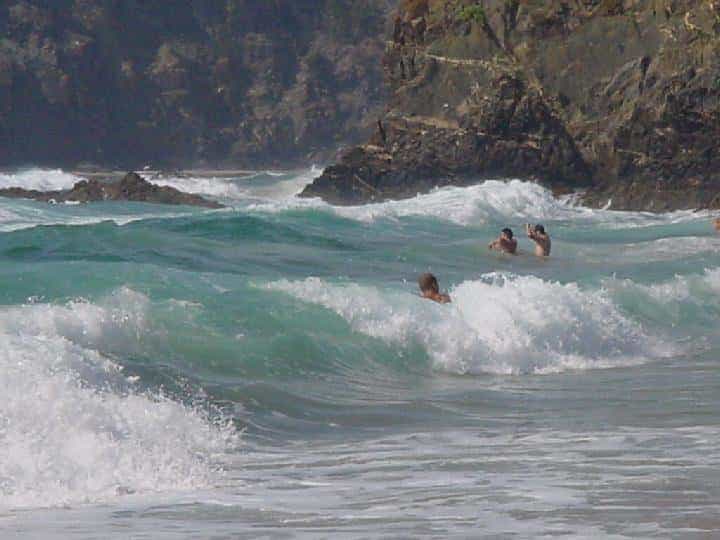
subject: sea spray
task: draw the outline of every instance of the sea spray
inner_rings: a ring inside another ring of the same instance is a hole
[[[299,204],[303,200],[295,198],[303,188],[321,174],[321,170],[314,166],[307,170],[298,172],[287,172],[283,173],[271,171],[260,172],[232,177],[203,177],[193,176],[192,170],[184,177],[168,175],[161,175],[148,179],[153,183],[164,186],[170,186],[185,192],[194,193],[219,199],[229,204],[240,202],[250,205],[250,208],[262,209],[263,205],[277,201],[285,201],[294,200]]]
[[[77,182],[83,180],[84,178],[59,169],[30,168],[10,173],[0,173],[0,188],[18,187],[30,190],[35,190],[46,191],[67,189],[71,187]]]
[[[556,198],[550,190],[536,183],[519,180],[489,180],[467,187],[444,187],[406,199],[356,206],[334,206],[317,199],[304,199],[294,196],[319,173],[314,169],[304,174],[298,175],[277,185],[285,185],[287,189],[258,189],[252,194],[253,202],[245,208],[250,211],[274,213],[297,209],[312,209],[322,212],[329,212],[344,218],[369,223],[382,219],[391,220],[414,217],[421,217],[447,221],[462,226],[477,226],[510,219],[514,222],[527,222],[550,221],[570,223],[577,225],[601,225],[606,228],[645,227],[694,220],[705,217],[707,213],[688,211],[679,211],[663,214],[644,212],[624,212],[596,209],[579,206],[570,198]],[[251,191],[244,191],[241,197],[251,197]]]
[[[286,292],[302,300],[324,306],[346,319],[354,330],[405,347],[417,341],[425,348],[437,369],[460,373],[489,373],[510,374],[559,372],[569,369],[603,368],[636,364],[673,354],[673,347],[654,339],[637,323],[624,316],[604,291],[583,291],[575,284],[548,282],[532,276],[519,276],[490,273],[479,280],[465,282],[452,290],[453,304],[440,305],[409,295],[354,284],[336,285],[314,278],[294,282],[283,280],[269,284],[268,289]]]
[[[209,485],[220,475],[219,458],[236,444],[236,434],[230,425],[210,418],[203,412],[164,397],[161,393],[136,390],[133,378],[125,377],[120,366],[95,349],[101,347],[112,348],[116,343],[136,340],[146,326],[147,298],[124,288],[102,303],[72,302],[62,306],[40,304],[0,309],[0,338],[3,343],[0,356],[0,506],[7,508],[50,506],[104,501],[128,493],[193,489]]]

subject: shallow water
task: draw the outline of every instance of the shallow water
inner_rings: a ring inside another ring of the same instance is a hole
[[[343,209],[294,196],[318,171],[292,173],[263,172],[236,179],[163,178],[162,183],[207,194],[231,206],[220,211],[138,204],[57,205],[0,199],[0,526],[2,538],[475,538],[712,538],[720,527],[720,424],[720,329],[720,238],[711,231],[707,214],[688,212],[659,215],[583,209],[555,199],[541,187],[517,181],[490,181],[473,187],[444,189],[410,200]],[[489,252],[484,246],[507,224],[519,234],[525,222],[543,222],[553,238],[553,257],[538,261],[526,239],[517,258]],[[77,178],[61,171],[30,170],[0,175],[0,184],[47,188],[69,187]],[[452,305],[437,305],[417,298],[415,277],[429,269],[455,300]]]

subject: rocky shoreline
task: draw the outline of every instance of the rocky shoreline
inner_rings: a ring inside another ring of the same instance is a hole
[[[52,203],[65,203],[70,202],[85,203],[103,201],[129,201],[162,204],[198,206],[209,208],[223,208],[222,204],[212,200],[206,199],[198,195],[186,193],[169,186],[160,186],[150,183],[135,172],[129,172],[119,179],[102,181],[97,178],[76,182],[70,189],[46,191],[30,190],[19,187],[13,187],[0,189],[0,197],[29,199]]]
[[[556,1],[533,3],[499,0],[482,2],[439,0],[403,0],[395,21],[394,30],[382,61],[392,97],[369,143],[351,148],[304,191],[303,196],[318,196],[337,204],[357,204],[411,196],[442,185],[460,185],[489,178],[518,178],[537,181],[559,193],[582,188],[584,204],[616,209],[662,211],[689,208],[720,208],[720,3],[695,0],[638,3],[595,1],[572,4]]]

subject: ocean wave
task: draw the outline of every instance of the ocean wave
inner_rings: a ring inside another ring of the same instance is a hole
[[[0,338],[3,343],[0,360],[0,507],[12,508],[54,506],[103,501],[121,494],[193,489],[209,485],[219,474],[214,460],[235,442],[235,433],[230,427],[214,423],[200,412],[162,396],[135,391],[132,379],[124,376],[121,368],[98,351],[95,347],[110,348],[128,341],[137,342],[146,325],[148,298],[128,289],[120,289],[98,304],[78,301],[62,305],[37,304],[0,309]]]
[[[720,298],[720,268],[706,268],[702,274],[678,275],[672,279],[664,282],[647,285],[637,283],[631,280],[621,280],[615,285],[623,289],[634,289],[643,293],[659,302],[668,303],[687,302],[698,303],[717,302]]]
[[[641,325],[625,316],[604,290],[584,291],[578,285],[545,281],[536,277],[490,273],[478,280],[463,282],[452,291],[453,305],[438,305],[406,294],[357,285],[334,285],[314,277],[301,281],[282,280],[268,285],[269,289],[282,291],[305,301],[324,306],[346,319],[354,330],[402,346],[420,343],[438,369],[458,373],[536,374],[631,365],[674,354],[674,347],[647,334]]]
[[[140,220],[165,218],[169,219],[217,211],[204,209],[187,209],[179,210],[175,207],[170,206],[162,207],[158,205],[152,205],[152,210],[142,208],[142,203],[132,203],[130,207],[110,206],[106,203],[99,203],[103,206],[94,205],[75,204],[54,205],[24,200],[6,199],[0,198],[0,232],[9,232],[41,226],[65,225],[72,226],[93,225],[104,222],[110,221],[120,226]]]
[[[467,187],[445,187],[407,199],[355,206],[333,206],[317,198],[302,198],[297,195],[323,171],[314,166],[306,170],[286,173],[263,171],[236,178],[217,178],[158,176],[150,178],[151,182],[220,200],[232,211],[266,214],[305,211],[327,213],[346,219],[367,223],[379,220],[396,220],[413,217],[423,217],[453,223],[460,226],[481,226],[491,223],[524,222],[546,222],[598,227],[606,229],[631,228],[673,224],[708,218],[708,212],[680,211],[662,214],[642,212],[625,212],[579,207],[572,197],[555,198],[551,191],[535,183],[518,180],[489,180]],[[3,201],[0,210],[0,230],[10,231],[40,224],[91,224],[109,218],[120,224],[146,217],[174,217],[178,214],[138,210],[137,216],[117,216],[105,209],[106,216],[87,216],[91,211],[79,207],[75,210],[64,205],[56,207],[23,201]],[[0,175],[0,183],[38,189],[56,189],[69,187],[80,178],[60,170],[31,169],[21,173]]]
[[[203,195],[223,199],[240,199],[248,197],[248,188],[235,178],[213,177],[187,177],[159,176],[148,179],[153,183],[162,186],[167,186],[172,187],[184,192]],[[247,177],[242,179],[245,183],[248,181]]]
[[[371,222],[381,219],[397,219],[409,217],[428,217],[454,223],[461,226],[483,225],[490,222],[503,222],[510,219],[534,222],[542,221],[600,224],[608,228],[635,227],[677,223],[706,217],[706,213],[700,213],[690,210],[659,214],[644,212],[626,212],[587,208],[578,205],[572,197],[556,198],[550,190],[532,182],[517,180],[490,180],[466,187],[445,187],[407,199],[355,206],[332,206],[318,199],[302,199],[294,196],[317,175],[318,171],[312,171],[293,179],[294,190],[269,195],[268,200],[249,208],[256,211],[273,212],[312,208],[321,211],[330,212],[343,218],[366,222]]]
[[[720,315],[720,268],[707,268],[701,273],[676,276],[669,280],[648,284],[638,283],[630,279],[620,279],[612,278],[604,280],[604,286],[614,298],[637,316],[646,320],[655,327],[663,328],[667,331],[681,334],[682,338],[693,343],[695,350],[701,350],[709,344],[717,343],[720,336],[715,330],[715,323]]]
[[[293,173],[282,173],[271,171],[262,171],[242,176],[229,178],[213,177],[187,177],[157,176],[149,180],[159,185],[173,187],[182,191],[218,198],[230,204],[237,203],[252,205],[262,210],[264,204],[280,203],[292,200],[316,177],[320,174],[321,170],[314,166],[307,170]]]
[[[517,180],[504,181],[498,180],[489,180],[473,186],[465,187],[446,187],[408,199],[366,205],[359,207],[338,207],[334,211],[343,216],[368,221],[380,218],[399,218],[411,216],[427,216],[451,221],[460,225],[480,224],[512,216],[522,219],[543,220],[554,219],[565,215],[569,212],[578,216],[588,215],[588,209],[574,207],[564,204],[552,196],[550,191],[536,184]]]
[[[572,198],[556,198],[550,190],[535,183],[518,180],[489,180],[470,187],[447,187],[409,199],[355,207],[336,207],[335,212],[343,216],[368,221],[380,218],[398,218],[410,216],[426,216],[450,221],[462,226],[485,224],[491,222],[501,222],[511,219],[535,222],[542,221],[596,224],[613,227],[625,227],[648,226],[686,221],[699,218],[698,214],[692,211],[681,211],[664,214],[656,214],[645,212],[624,212],[590,208],[577,205]]]
[[[58,169],[31,168],[11,173],[0,173],[0,188],[17,187],[45,191],[65,189],[72,187],[77,182],[84,179],[83,177],[74,175],[68,172]]]

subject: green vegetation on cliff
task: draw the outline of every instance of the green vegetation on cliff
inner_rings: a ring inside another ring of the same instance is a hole
[[[560,190],[579,187],[589,188],[586,201],[595,205],[612,201],[613,207],[654,209],[706,206],[720,207],[720,85],[720,2],[716,0],[480,0],[404,0],[397,15],[391,44],[384,57],[385,74],[391,89],[390,106],[370,144],[349,150],[337,166],[331,167],[305,192],[341,202],[360,202],[408,195],[439,185],[502,176],[536,179]]]
[[[315,2],[281,0],[12,0],[0,4],[0,165],[27,163],[70,163],[84,160],[105,164],[121,163],[131,166],[149,162],[177,165],[226,162],[247,165],[302,159],[366,135],[381,107],[383,32],[387,0],[330,0]]]
[[[465,22],[473,22],[481,25],[486,24],[486,16],[484,8],[482,6],[475,4],[476,5],[465,6],[461,8],[458,14],[458,20]]]

